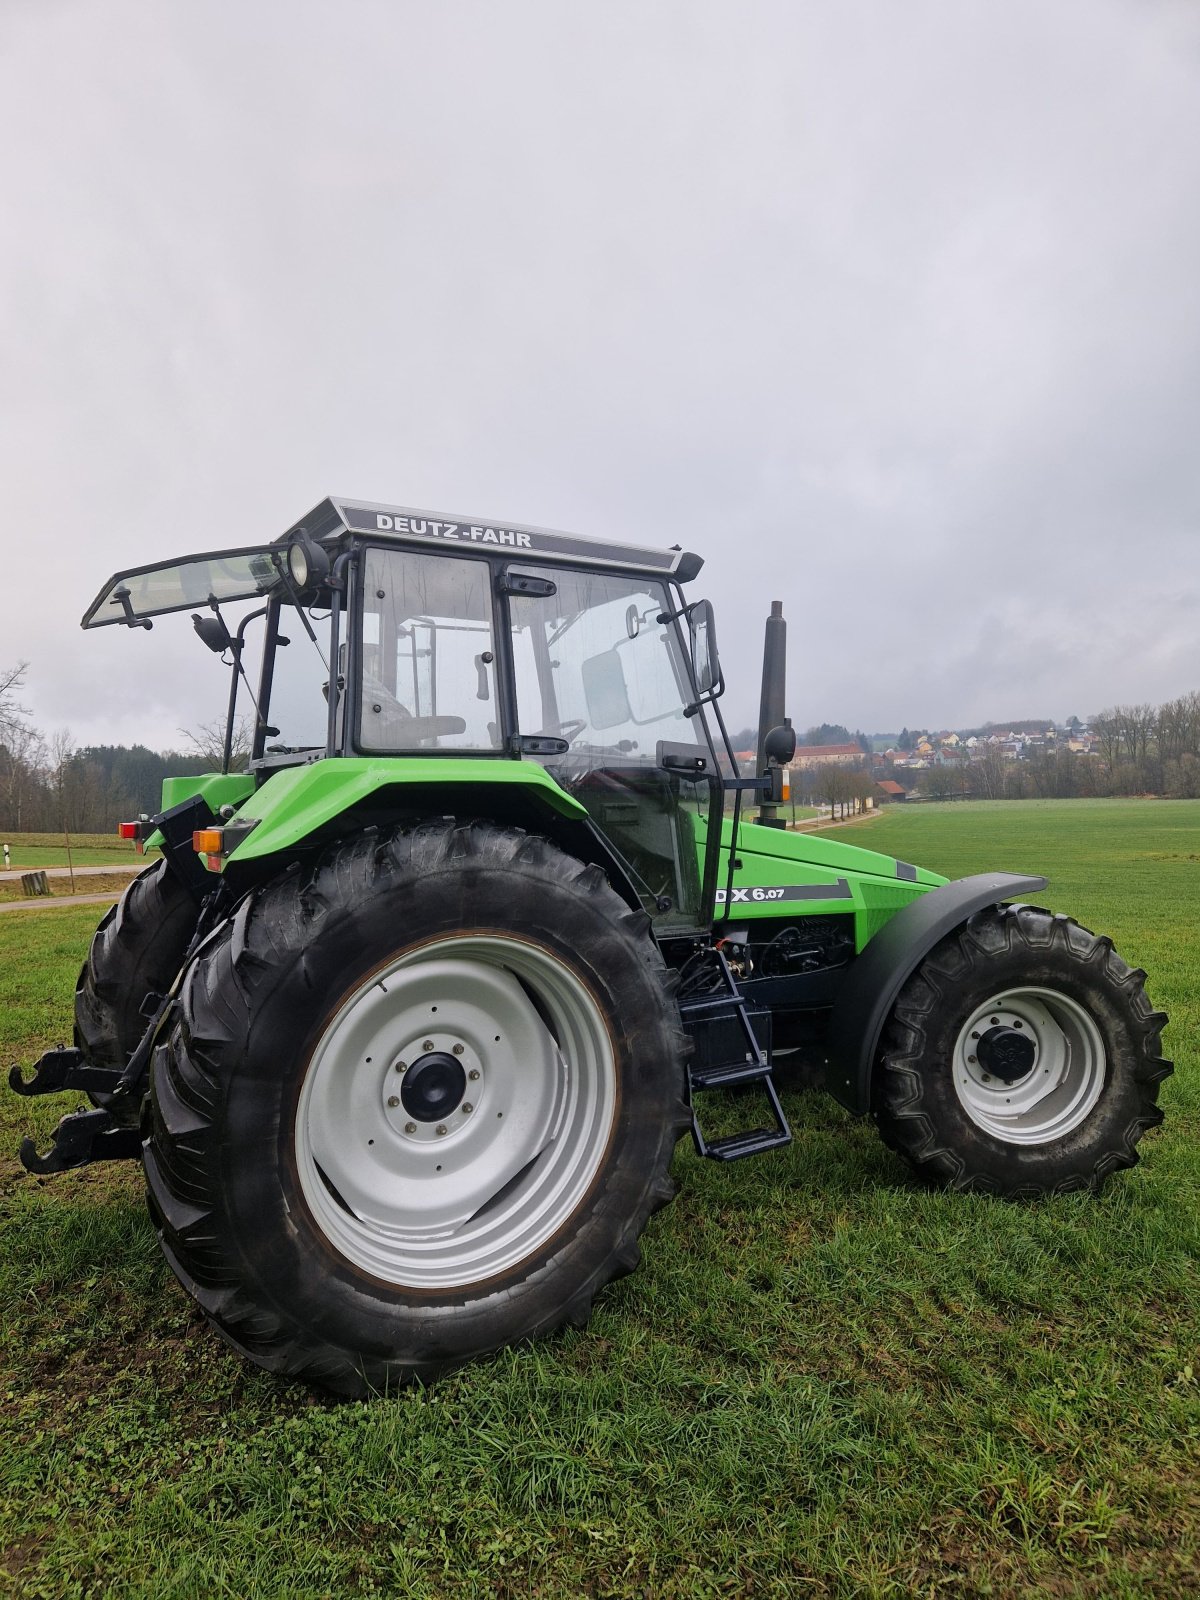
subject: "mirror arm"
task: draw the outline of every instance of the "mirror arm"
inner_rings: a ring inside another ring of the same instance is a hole
[[[148,619],[138,618],[133,611],[129,590],[124,584],[113,591],[113,598],[119,601],[122,607],[124,615],[123,620],[124,624],[132,628],[136,627],[151,630],[154,624]]]

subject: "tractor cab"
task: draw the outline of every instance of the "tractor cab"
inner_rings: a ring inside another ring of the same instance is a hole
[[[115,575],[88,610],[82,625],[148,627],[156,615],[189,608],[201,639],[232,662],[225,757],[229,766],[241,686],[253,704],[252,772],[259,787],[279,771],[337,757],[393,764],[397,783],[419,771],[428,783],[428,761],[468,761],[481,796],[499,763],[536,762],[577,809],[661,934],[697,932],[712,924],[720,830],[705,826],[709,811],[722,812],[722,770],[732,760],[718,715],[719,756],[704,710],[723,689],[710,605],[686,601],[680,584],[698,574],[702,561],[688,552],[608,544],[531,526],[496,526],[414,510],[329,499],[272,543],[213,552]],[[242,661],[257,641],[262,645],[256,687]],[[225,608],[236,605],[244,612],[235,627]]]

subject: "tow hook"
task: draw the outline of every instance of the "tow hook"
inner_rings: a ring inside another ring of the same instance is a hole
[[[22,1139],[18,1154],[24,1168],[38,1175],[52,1174],[97,1161],[138,1158],[142,1152],[139,1128],[120,1125],[107,1108],[88,1109],[64,1115],[53,1134],[51,1148],[42,1156],[31,1138]],[[86,1060],[79,1050],[62,1046],[45,1052],[33,1068],[32,1076],[26,1081],[18,1065],[11,1066],[8,1079],[11,1090],[24,1097],[78,1090],[97,1095],[116,1095],[123,1075],[121,1069],[100,1067]]]

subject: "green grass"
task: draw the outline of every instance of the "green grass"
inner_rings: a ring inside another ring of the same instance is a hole
[[[0,835],[0,846],[6,843],[10,846],[10,870],[26,870],[69,865],[63,834],[29,834],[9,833]],[[132,841],[119,839],[114,834],[89,834],[71,835],[71,861],[75,866],[138,863],[139,859]],[[151,853],[151,858],[158,858],[156,851]],[[0,851],[0,868],[4,863]]]
[[[678,1152],[679,1199],[649,1226],[641,1270],[602,1294],[591,1325],[372,1405],[333,1405],[250,1369],[211,1335],[158,1257],[133,1167],[99,1166],[40,1182],[1,1157],[0,1379],[0,1592],[23,1596],[910,1596],[1177,1596],[1200,1591],[1200,804],[1190,802],[916,807],[846,831],[846,838],[954,874],[997,867],[1048,872],[1047,902],[1114,936],[1123,955],[1149,969],[1151,997],[1173,1016],[1167,1042],[1178,1068],[1162,1092],[1168,1122],[1143,1142],[1144,1162],[1094,1198],[1019,1206],[919,1191],[867,1127],[816,1095],[787,1094],[797,1140],[789,1150],[729,1170]],[[4,1059],[25,1059],[69,1032],[73,982],[94,918],[88,907],[0,918],[0,1037]],[[0,1149],[30,1126],[45,1137],[60,1107],[9,1098],[1,1111]]]

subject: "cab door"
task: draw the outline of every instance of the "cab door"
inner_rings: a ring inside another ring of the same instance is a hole
[[[523,565],[506,573],[519,736],[558,747],[535,754],[560,785],[578,799],[623,863],[660,935],[698,930],[708,922],[702,891],[710,783],[717,770],[702,720],[691,706],[696,698],[675,624],[658,620],[673,607],[665,586],[650,576]],[[661,746],[703,746],[708,762],[702,773],[661,764]],[[524,589],[520,578],[536,580]]]

